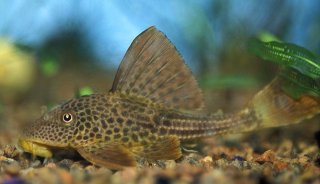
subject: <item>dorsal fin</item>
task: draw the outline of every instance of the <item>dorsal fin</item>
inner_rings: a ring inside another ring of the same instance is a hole
[[[156,103],[159,103],[167,107],[188,110],[200,110],[203,106],[203,96],[201,91],[198,87],[197,83],[188,67],[184,63],[182,58],[172,43],[167,38],[165,35],[154,27],[150,27],[135,38],[125,55],[121,63],[115,78],[111,91],[114,92],[118,91],[127,95],[147,98]]]

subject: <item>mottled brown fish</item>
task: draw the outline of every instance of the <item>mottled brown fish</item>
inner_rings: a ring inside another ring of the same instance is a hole
[[[316,114],[320,111],[319,101],[309,96],[302,96],[298,101],[291,98],[281,91],[281,78],[276,78],[262,90],[238,113],[227,115],[207,115],[203,110],[204,105],[201,91],[198,87],[196,81],[175,48],[162,32],[158,31],[155,27],[150,27],[138,36],[130,46],[118,70],[111,90],[105,93],[86,96],[70,100],[46,113],[38,120],[23,131],[18,143],[22,149],[35,155],[46,157],[52,157],[51,148],[72,148],[76,150],[86,159],[94,164],[114,169],[118,169],[136,165],[136,159],[143,157],[149,160],[159,160],[178,159],[181,155],[180,143],[187,141],[224,133],[250,131],[260,128],[280,126],[293,123],[297,123]]]

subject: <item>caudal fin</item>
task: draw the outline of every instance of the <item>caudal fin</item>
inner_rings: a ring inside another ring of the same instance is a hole
[[[257,128],[262,128],[275,127],[287,125],[292,124],[299,123],[305,119],[311,118],[320,112],[320,100],[310,96],[302,96],[298,99],[292,98],[285,93],[281,88],[283,81],[277,77],[268,85],[262,90],[258,93],[255,96],[249,104],[249,108],[254,110],[260,121]]]

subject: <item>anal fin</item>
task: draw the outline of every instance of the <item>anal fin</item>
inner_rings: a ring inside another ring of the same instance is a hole
[[[106,167],[110,169],[116,169],[116,170],[125,168],[126,167],[132,167],[136,166],[136,161],[133,154],[127,149],[123,146],[119,144],[111,143],[112,144],[102,143],[97,143],[95,144],[88,145],[78,148],[77,149],[77,150],[82,157],[83,157],[87,160],[96,165]]]

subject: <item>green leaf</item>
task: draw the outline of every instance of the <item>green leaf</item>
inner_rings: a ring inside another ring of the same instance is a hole
[[[48,110],[51,110],[59,105],[59,104],[53,102],[49,102],[46,106],[47,111]]]
[[[262,32],[258,35],[258,39],[263,42],[267,42],[274,41],[281,42],[281,40],[274,35],[268,32]]]
[[[314,55],[313,53],[302,47],[289,43],[282,43],[274,41],[268,42],[264,42],[257,40],[251,40],[249,43],[249,50],[256,54],[259,57],[266,60],[271,61],[275,63],[283,66],[292,68],[309,77],[315,79],[320,79],[320,60],[319,56]]]
[[[289,68],[285,68],[281,70],[280,75],[283,78],[287,80],[287,81],[282,88],[285,92],[294,98],[298,98],[302,95],[308,94],[309,95],[317,97],[320,97],[320,80],[314,79],[308,76],[302,74],[298,71],[294,69]]]
[[[41,61],[41,70],[44,75],[48,77],[51,77],[57,74],[59,69],[59,66],[57,60],[52,57],[48,57],[50,58],[47,58]]]
[[[320,97],[320,57],[316,55],[304,48],[290,43],[286,43],[274,41],[265,42],[257,40],[251,40],[249,43],[249,50],[256,54],[257,56],[261,58],[275,63],[281,65],[280,77],[285,80],[285,82],[282,87],[285,92],[294,98],[298,98],[304,95],[309,95],[317,97]]]
[[[76,95],[74,95],[78,98],[82,96],[90,95],[94,93],[93,92],[92,88],[85,86],[87,87],[83,87],[79,89],[76,91]]]

